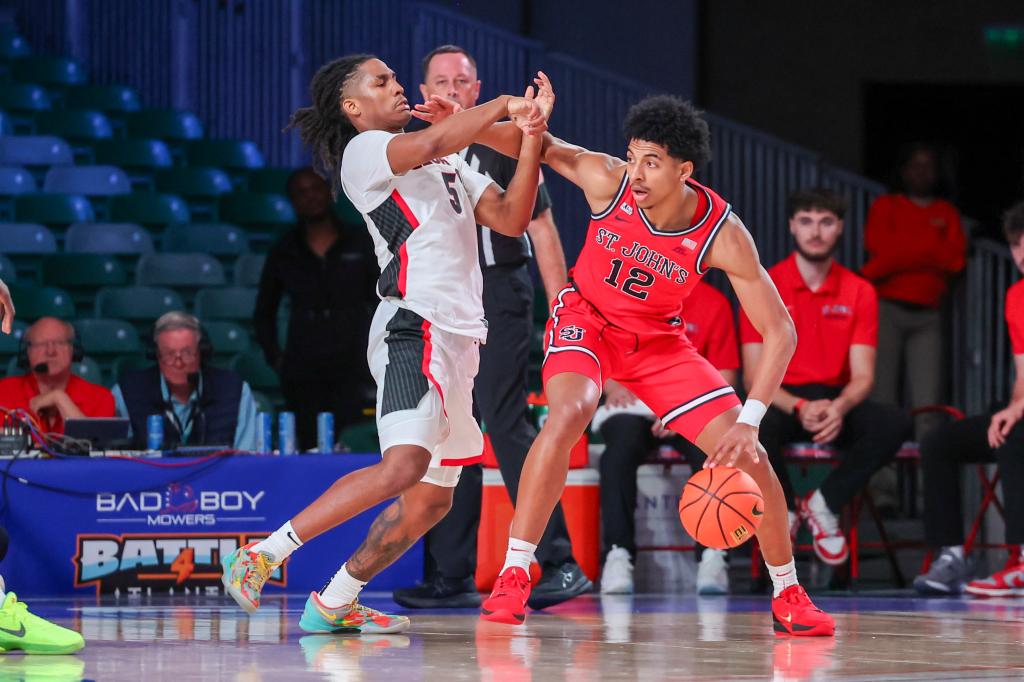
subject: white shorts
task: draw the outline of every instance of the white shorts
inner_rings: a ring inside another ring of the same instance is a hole
[[[422,480],[442,487],[454,487],[458,482],[462,466],[478,463],[482,459],[483,436],[473,414],[473,383],[479,367],[479,340],[440,329],[410,310],[382,301],[378,306],[371,325],[367,356],[370,369],[377,386],[377,427],[382,453],[397,445],[415,445],[427,449],[432,456],[428,471]]]

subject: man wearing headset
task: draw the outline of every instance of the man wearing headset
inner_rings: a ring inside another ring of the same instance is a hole
[[[198,318],[184,312],[171,310],[155,322],[153,338],[157,365],[125,373],[113,390],[118,414],[129,419],[132,436],[139,447],[146,445],[148,416],[155,415],[163,416],[163,449],[170,449],[180,446],[219,445],[241,450],[255,450],[257,434],[256,423],[257,408],[249,386],[235,371],[214,367],[208,362],[212,349],[205,339]]]
[[[0,380],[0,406],[9,409],[25,409],[38,419],[44,431],[50,433],[63,433],[65,420],[89,417],[114,417],[114,400],[110,390],[72,374],[72,362],[81,359],[81,349],[76,347],[74,327],[68,322],[52,317],[43,317],[26,329],[18,364],[25,369],[25,373]]]

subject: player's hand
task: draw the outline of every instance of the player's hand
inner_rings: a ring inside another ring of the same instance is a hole
[[[607,380],[604,390],[605,404],[611,407],[626,407],[638,402],[635,395],[619,383],[613,380]]]
[[[767,454],[758,441],[758,429],[748,424],[742,423],[735,423],[726,433],[718,443],[713,452],[705,461],[704,468],[712,468],[716,466],[735,466],[739,463],[758,463],[761,457]]]
[[[808,432],[815,433],[819,428],[820,422],[824,419],[826,411],[831,403],[829,400],[813,400],[804,404],[797,414],[803,428]]]
[[[841,430],[843,424],[844,414],[833,401],[825,410],[822,414],[822,418],[811,432],[814,433],[813,442],[819,444],[827,444],[833,442],[838,436]]]
[[[537,87],[537,91],[536,100],[546,120],[549,120],[552,113],[556,97],[549,78],[543,71],[538,71],[538,76],[533,80]]]
[[[11,295],[8,286],[0,279],[0,330],[6,334],[10,334],[12,330],[12,324],[15,317],[15,309]]]
[[[1020,409],[1011,404],[1006,408],[994,414],[991,420],[987,434],[990,447],[997,448],[1005,444],[1009,432],[1018,421],[1020,421],[1022,415]]]
[[[425,103],[421,104],[416,104],[414,108],[411,112],[412,116],[431,124],[437,123],[447,118],[453,114],[461,112],[463,108],[458,103],[438,95],[431,95]]]
[[[547,129],[546,121],[539,105],[536,100],[532,86],[526,88],[526,92],[523,97],[511,97],[507,104],[507,112],[509,117],[522,131],[526,135],[538,135],[544,133]]]
[[[656,418],[651,427],[651,431],[655,438],[660,439],[668,438],[674,434],[673,431],[665,427],[665,426],[660,418]]]

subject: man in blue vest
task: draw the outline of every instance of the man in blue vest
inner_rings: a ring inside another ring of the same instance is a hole
[[[161,415],[163,419],[163,449],[171,449],[181,446],[209,445],[230,447],[239,450],[256,450],[256,406],[249,386],[235,371],[213,367],[209,362],[212,349],[204,337],[197,317],[181,311],[171,311],[160,317],[155,324],[153,337],[158,365],[125,373],[113,390],[118,414],[130,420],[132,433],[137,447],[146,447],[147,420],[150,415]]]

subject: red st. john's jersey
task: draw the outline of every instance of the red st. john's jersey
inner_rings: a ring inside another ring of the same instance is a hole
[[[635,202],[626,173],[615,198],[604,211],[591,217],[586,240],[575,265],[569,274],[581,295],[590,302],[607,321],[620,328],[639,333],[683,332],[682,310],[684,301],[707,270],[704,262],[713,240],[731,211],[731,206],[711,190],[690,179],[686,183],[697,193],[698,201],[691,226],[673,231],[657,231]]]

